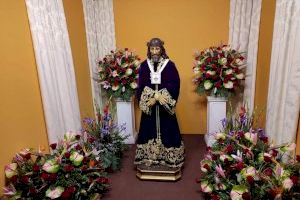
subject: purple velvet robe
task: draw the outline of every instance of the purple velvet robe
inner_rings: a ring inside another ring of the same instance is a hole
[[[144,153],[145,151],[149,151],[150,148],[144,146],[150,141],[157,138],[156,119],[156,105],[159,105],[159,113],[160,125],[161,141],[163,145],[163,149],[165,150],[164,154],[176,155],[176,157],[172,158],[171,161],[167,159],[163,160],[165,156],[158,159],[158,164],[164,163],[168,166],[173,167],[177,167],[183,165],[184,153],[184,148],[178,124],[177,119],[175,113],[171,114],[161,105],[157,102],[156,104],[151,107],[151,116],[143,112],[142,113],[139,132],[137,142],[137,152],[135,162],[140,164],[143,163],[143,160],[149,160],[147,156],[151,157],[149,153]],[[178,72],[175,65],[172,61],[169,61],[164,69],[161,74],[161,84],[158,85],[158,90],[165,88],[169,93],[173,99],[177,101],[179,95],[180,85],[180,80]],[[136,95],[139,101],[139,103],[143,90],[147,86],[155,90],[155,85],[151,84],[150,75],[150,70],[148,66],[147,61],[144,61],[140,67],[139,77],[137,93]],[[148,150],[142,149],[147,148]],[[171,152],[174,150],[175,152]]]

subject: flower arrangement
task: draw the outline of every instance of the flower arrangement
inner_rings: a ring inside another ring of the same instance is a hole
[[[49,154],[44,153],[40,150],[35,152],[33,149],[25,149],[15,155],[11,164],[5,166],[5,172],[7,185],[4,189],[4,195],[10,199],[54,199],[58,198],[63,199],[98,199],[109,187],[109,180],[103,169],[101,161],[99,157],[99,152],[94,148],[90,146],[85,135],[74,133],[76,132],[68,132],[64,135],[64,139],[58,143],[51,144],[51,153]]]
[[[196,86],[196,92],[200,94],[200,95],[205,94],[213,96],[225,97],[232,96],[242,85],[242,81],[245,77],[242,69],[244,68],[244,58],[241,53],[233,49],[228,45],[222,45],[218,46],[213,46],[200,52],[195,54],[195,60],[193,69],[194,73],[194,77],[193,81]]]
[[[274,146],[269,142],[267,137],[262,129],[256,129],[252,128],[253,124],[253,115],[249,114],[244,107],[241,112],[236,116],[222,121],[224,130],[214,134],[216,141],[211,147],[207,147],[207,153],[204,159],[200,162],[202,175],[199,181],[201,189],[207,199],[212,199],[216,200],[220,199],[225,200],[230,199],[234,200],[261,199],[300,199],[299,172],[299,163],[293,158],[289,156],[289,152],[295,148],[295,144],[286,144],[278,146]]]
[[[89,144],[97,149],[100,153],[100,159],[104,168],[107,171],[114,171],[120,168],[121,164],[121,159],[123,152],[127,146],[124,142],[127,137],[120,134],[126,128],[123,126],[118,126],[113,123],[113,119],[111,114],[109,111],[109,104],[107,104],[104,109],[103,114],[98,113],[97,119],[89,118],[85,118],[83,121],[83,132],[89,135]]]
[[[115,51],[111,51],[111,54],[107,55],[101,60],[98,63],[97,73],[100,85],[107,91],[108,95],[116,98],[120,98],[124,100],[129,100],[134,94],[137,87],[138,70],[140,65],[140,58],[132,52],[126,48],[124,49],[119,49]]]

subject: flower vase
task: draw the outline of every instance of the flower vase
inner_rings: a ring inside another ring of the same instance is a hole
[[[121,99],[116,99],[115,102],[116,102],[116,106],[117,120],[118,126],[125,126],[125,129],[121,132],[122,136],[128,136],[125,141],[126,144],[134,144],[136,139],[137,133],[135,127],[135,121],[134,106],[134,102],[133,100],[127,101],[125,101]]]
[[[214,133],[218,132],[218,131],[222,130],[222,125],[221,121],[226,118],[226,108],[227,98],[223,97],[221,97],[207,96],[207,132],[205,136],[205,141],[208,147],[209,146],[213,146],[211,145],[215,142]]]

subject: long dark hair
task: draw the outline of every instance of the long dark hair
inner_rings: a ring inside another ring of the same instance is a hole
[[[161,49],[161,57],[165,58],[163,59],[167,59],[169,58],[166,53],[166,51],[163,45],[164,45],[164,43],[161,39],[157,38],[153,38],[148,42],[147,43],[147,56],[150,60],[151,59],[151,55],[150,48],[152,46],[159,46]]]

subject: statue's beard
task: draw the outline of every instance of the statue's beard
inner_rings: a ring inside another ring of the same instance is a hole
[[[155,61],[155,63],[159,62],[160,58],[160,55],[152,55],[151,57],[154,63]]]

